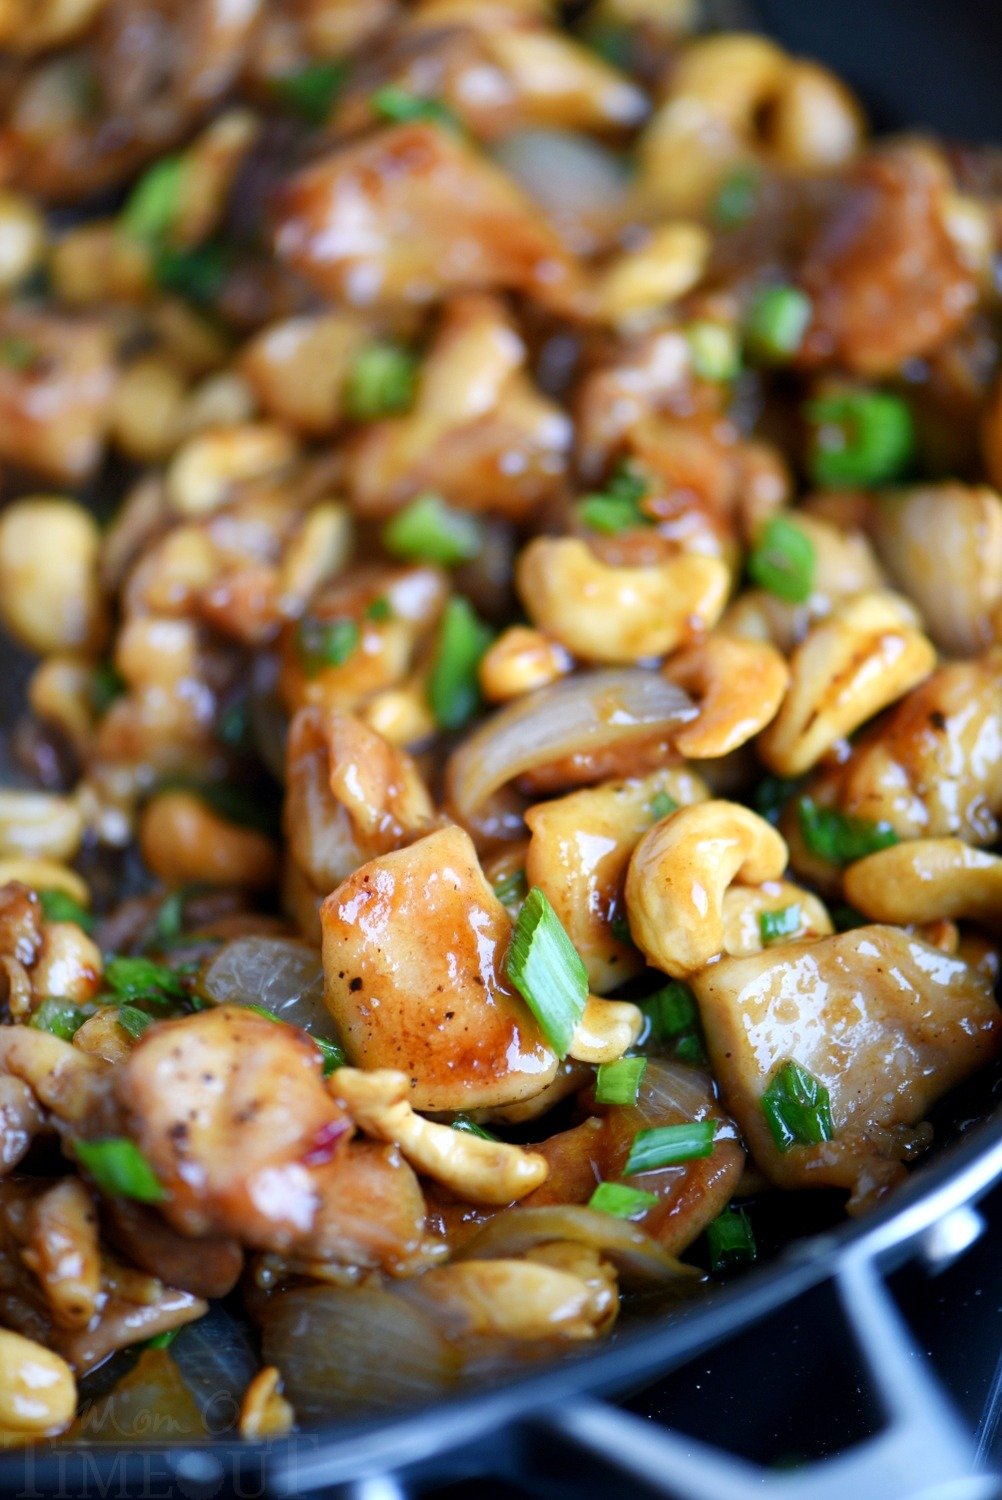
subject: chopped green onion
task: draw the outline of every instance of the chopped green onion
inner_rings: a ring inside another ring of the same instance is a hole
[[[488,1141],[496,1141],[497,1137],[474,1121],[467,1114],[456,1114],[450,1123],[452,1128],[463,1133],[467,1133]]]
[[[700,378],[714,382],[729,382],[738,375],[741,365],[739,344],[734,331],[725,324],[705,319],[697,319],[686,324],[682,330],[689,345],[692,368]]]
[[[727,229],[738,227],[753,215],[757,207],[760,183],[758,173],[749,168],[738,168],[726,177],[719,188],[710,210],[711,219],[718,228]]]
[[[837,903],[829,908],[830,913],[834,927],[839,932],[855,929],[868,924],[870,920],[848,903]]]
[[[174,970],[142,957],[126,957],[113,958],[105,967],[104,982],[115,995],[126,1001],[143,1000],[163,1005],[167,1002],[187,999],[188,992],[182,980]]]
[[[167,156],[154,163],[141,177],[132,191],[121,215],[121,223],[127,233],[137,239],[158,241],[173,227],[180,206],[187,166],[183,156]]]
[[[779,1151],[785,1153],[797,1144],[808,1145],[816,1144],[832,1139],[833,1129],[828,1089],[815,1077],[795,1061],[790,1060],[780,1065],[762,1097],[761,1104],[770,1132]]]
[[[359,643],[361,633],[357,622],[348,618],[338,618],[327,620],[319,620],[311,616],[304,616],[300,621],[296,634],[296,646],[303,669],[308,677],[314,677],[326,668],[341,666],[350,658]]]
[[[184,907],[186,896],[186,887],[181,887],[167,895],[158,910],[152,928],[149,941],[142,945],[147,948],[159,944],[171,944],[183,933]]]
[[[349,371],[344,392],[344,404],[347,415],[354,421],[373,421],[383,417],[407,412],[412,406],[415,396],[419,361],[414,354],[396,344],[377,341],[363,349],[355,358]]]
[[[624,1171],[628,1176],[707,1157],[713,1153],[717,1122],[714,1118],[684,1124],[657,1127],[639,1131],[634,1138]]]
[[[418,496],[400,511],[384,526],[381,537],[384,548],[392,555],[407,561],[428,562],[447,567],[468,561],[480,554],[484,544],[484,528],[474,516],[451,507],[437,494],[429,492]]]
[[[524,900],[527,893],[527,882],[524,870],[518,870],[495,881],[493,888],[495,894],[500,902],[506,906],[519,904]]]
[[[774,825],[778,824],[782,812],[787,804],[800,788],[800,780],[784,778],[772,775],[765,775],[756,787],[753,799],[755,808],[759,815]]]
[[[23,373],[32,367],[39,360],[39,351],[36,345],[25,337],[11,333],[0,338],[0,362],[6,367],[19,373]]]
[[[797,353],[802,343],[812,316],[812,304],[807,295],[795,286],[769,286],[755,295],[747,312],[744,324],[745,345],[750,355],[759,362],[773,365],[787,362]]]
[[[707,1060],[706,1050],[701,1035],[697,1030],[682,1035],[674,1043],[672,1049],[674,1057],[678,1060],[693,1066],[701,1066],[706,1064]]]
[[[369,99],[373,109],[386,120],[397,123],[409,123],[417,121],[430,121],[455,129],[460,129],[460,123],[452,110],[440,100],[417,95],[395,85],[387,85],[375,91]]]
[[[167,1196],[150,1163],[133,1141],[122,1136],[95,1140],[75,1140],[73,1149],[79,1161],[101,1190],[112,1195],[125,1197],[147,1203],[158,1203]]]
[[[138,1007],[130,1004],[123,1004],[118,1007],[117,1019],[118,1023],[131,1037],[138,1039],[152,1022],[152,1018],[149,1014]]]
[[[54,889],[45,889],[38,892],[42,913],[46,920],[56,922],[72,922],[89,934],[94,930],[94,919],[77,901],[62,890]]]
[[[770,910],[763,910],[758,913],[758,922],[762,943],[767,946],[793,934],[800,929],[802,917],[800,904],[795,902],[783,908]]]
[[[699,1023],[699,1012],[693,991],[681,981],[672,981],[640,1002],[644,1011],[650,1019],[652,1038],[659,1042],[668,1042],[696,1028]]]
[[[757,1248],[749,1216],[744,1209],[729,1207],[708,1225],[706,1230],[711,1270],[718,1272],[738,1263],[751,1263],[757,1258]]]
[[[583,1015],[588,995],[588,976],[585,966],[544,893],[536,886],[529,891],[517,918],[507,958],[507,975],[529,1006],[547,1040],[561,1059],[567,1055],[575,1030]]]
[[[155,249],[153,267],[154,277],[160,289],[177,293],[196,304],[210,310],[216,307],[233,268],[233,252],[224,244],[208,243],[197,247],[186,249],[160,244]]]
[[[323,1076],[328,1076],[337,1069],[346,1065],[346,1056],[342,1047],[338,1044],[327,1039],[311,1035],[310,1038],[320,1051],[323,1059]]]
[[[368,605],[365,612],[366,618],[374,622],[382,623],[391,619],[394,614],[389,599],[385,596],[379,596]]]
[[[814,483],[828,487],[872,487],[901,478],[908,468],[915,446],[914,422],[908,403],[894,394],[877,390],[856,390],[817,399],[805,405],[805,414],[812,428],[809,468]]]
[[[610,930],[612,935],[618,942],[633,946],[632,934],[626,912],[613,915],[610,921]]]
[[[624,530],[652,524],[651,519],[641,510],[641,503],[649,488],[649,481],[626,460],[617,465],[604,490],[587,496],[574,507],[579,520],[585,525],[604,534],[616,534]]]
[[[649,805],[649,811],[655,821],[659,821],[678,809],[678,803],[667,793],[659,790],[652,799]]]
[[[636,1104],[640,1085],[647,1066],[647,1058],[640,1056],[622,1057],[617,1061],[599,1066],[596,1079],[595,1098],[597,1103],[618,1106],[631,1106]]]
[[[453,596],[448,601],[443,614],[438,642],[427,684],[427,697],[437,724],[444,729],[453,730],[462,727],[477,713],[481,700],[478,678],[479,664],[493,638],[492,632],[478,617],[467,599],[462,596]]]
[[[748,572],[755,583],[786,602],[798,604],[805,602],[813,590],[817,557],[813,541],[804,531],[783,515],[772,516],[763,528],[748,558]]]
[[[29,1024],[33,1029],[45,1031],[65,1041],[71,1041],[76,1032],[84,1023],[88,1017],[88,1012],[69,1001],[58,997],[46,997],[32,1015]]]
[[[612,66],[628,72],[633,71],[634,55],[634,34],[629,25],[593,17],[586,22],[580,33],[582,42]]]
[[[325,124],[347,76],[348,68],[344,60],[319,60],[305,65],[298,70],[272,80],[272,89],[279,101],[314,128]]]
[[[810,852],[828,863],[839,865],[849,864],[897,843],[898,836],[892,826],[885,821],[875,822],[841,813],[837,809],[821,806],[805,795],[797,804],[800,828],[805,843]]]
[[[98,664],[94,669],[90,681],[90,698],[96,714],[100,717],[104,715],[115,700],[126,692],[127,685],[112,663],[107,661]]]
[[[623,1219],[633,1219],[641,1217],[647,1210],[656,1206],[660,1200],[656,1194],[631,1187],[624,1184],[609,1182],[601,1182],[595,1189],[588,1203],[589,1208]]]
[[[147,1349],[166,1349],[172,1344],[180,1331],[180,1328],[175,1328],[163,1332],[148,1339],[140,1347]]]

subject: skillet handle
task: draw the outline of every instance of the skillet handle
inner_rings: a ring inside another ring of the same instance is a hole
[[[542,1415],[538,1422],[588,1459],[600,1459],[605,1471],[595,1493],[646,1493],[681,1500],[989,1500],[1000,1493],[1000,1478],[979,1469],[975,1444],[912,1338],[870,1256],[856,1255],[845,1261],[834,1278],[846,1317],[886,1422],[876,1435],[832,1458],[791,1471],[766,1469],[599,1402],[582,1401]],[[624,1488],[610,1489],[610,1468]]]

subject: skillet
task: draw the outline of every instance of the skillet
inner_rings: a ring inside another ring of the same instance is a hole
[[[26,1495],[162,1497],[344,1495],[356,1500],[395,1500],[451,1479],[511,1473],[546,1496],[668,1495],[685,1500],[844,1500],[984,1500],[999,1493],[1002,1479],[978,1468],[976,1448],[898,1314],[885,1277],[916,1256],[932,1271],[944,1267],[969,1247],[985,1227],[975,1203],[1002,1179],[1002,1079],[996,1071],[951,1099],[937,1122],[938,1147],[901,1190],[863,1221],[843,1223],[789,1243],[765,1264],[663,1320],[636,1320],[600,1347],[493,1388],[455,1397],[396,1416],[347,1421],[254,1445],[223,1438],[204,1445],[75,1446],[66,1442],[0,1458],[0,1492]],[[820,1305],[836,1315],[852,1343],[884,1424],[876,1434],[834,1458],[787,1473],[770,1472],[618,1410],[599,1399],[634,1391],[782,1309],[816,1319]],[[879,127],[919,124],[954,138],[990,140],[999,134],[996,70],[1002,50],[1002,13],[994,0],[832,0],[820,7],[797,0],[761,0],[754,15],[792,51],[817,55],[861,93]],[[225,1313],[216,1311],[204,1337],[202,1383],[216,1381],[222,1408],[238,1384],[242,1338]],[[12,722],[19,696],[17,668],[5,648],[0,721]],[[725,24],[749,24],[748,7],[726,5]]]

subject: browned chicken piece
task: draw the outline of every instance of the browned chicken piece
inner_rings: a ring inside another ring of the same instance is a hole
[[[956,836],[978,846],[990,846],[999,838],[1002,796],[1002,648],[995,647],[982,657],[941,667],[859,737],[844,764],[822,772],[808,787],[817,801],[853,816],[889,823],[901,838]]]
[[[858,1208],[902,1179],[907,1127],[916,1126],[939,1096],[1002,1051],[1002,1017],[989,980],[960,961],[893,927],[869,926],[817,940],[787,944],[747,958],[723,958],[693,977],[713,1069],[726,1104],[741,1127],[757,1165],[778,1187],[833,1186],[849,1189]],[[762,1107],[762,1097],[781,1065],[792,1059],[829,1089],[833,1138],[818,1145],[795,1144],[783,1153],[775,1142]]]
[[[8,351],[0,362],[0,459],[59,483],[75,483],[90,476],[102,456],[116,376],[112,342],[106,330],[94,323],[9,307],[0,314],[0,347]]]
[[[712,1154],[707,1157],[630,1176],[629,1185],[656,1195],[659,1202],[636,1219],[642,1229],[673,1254],[680,1254],[726,1206],[735,1191],[746,1159],[734,1125],[717,1101],[709,1074],[700,1069],[651,1057],[647,1064],[635,1107],[596,1106],[599,1114],[532,1147],[550,1163],[550,1177],[522,1203],[527,1207],[564,1203],[587,1203],[599,1181],[621,1180],[637,1131],[710,1118],[718,1122]]]
[[[465,509],[496,512],[523,521],[565,482],[573,429],[565,413],[535,389],[525,370],[528,350],[500,301],[485,294],[455,298],[447,307],[435,342],[422,363],[417,401],[411,413],[369,425],[351,447],[347,461],[349,491],[360,515],[385,515],[422,490],[432,490]]]
[[[838,364],[862,375],[879,376],[895,373],[905,361],[929,352],[961,327],[976,306],[977,286],[946,226],[945,211],[948,179],[921,149],[900,147],[876,151],[863,158],[849,176],[849,193],[813,237],[799,271],[799,280],[813,301],[813,318],[800,355],[805,365]]]
[[[237,1283],[244,1265],[243,1251],[235,1239],[216,1236],[189,1237],[172,1228],[154,1208],[125,1198],[109,1198],[102,1203],[102,1229],[110,1243],[132,1264],[163,1282],[202,1298],[212,1298],[226,1296]]]
[[[470,837],[458,827],[448,827],[418,840],[407,848],[363,864],[328,897],[321,910],[326,1003],[352,1063],[362,1068],[395,1068],[411,1078],[411,1103],[418,1109],[461,1110],[513,1103],[539,1093],[555,1076],[558,1063],[526,1006],[505,977],[504,965],[512,921],[485,879]]]
[[[70,1131],[99,1135],[116,1119],[110,1092],[111,1068],[103,1059],[83,1051],[49,1032],[23,1025],[0,1026],[0,1074],[21,1082],[28,1088],[45,1115]]]
[[[521,291],[554,311],[574,313],[582,301],[582,273],[534,208],[506,176],[448,130],[431,123],[413,123],[379,131],[329,155],[292,178],[278,196],[275,244],[279,257],[308,278],[323,294],[361,308],[432,302],[450,291],[498,288]]]
[[[380,1268],[392,1275],[413,1275],[441,1256],[442,1246],[430,1240],[425,1231],[425,1201],[417,1178],[396,1147],[356,1138],[331,1166],[319,1168],[315,1175],[320,1201],[312,1232],[295,1248],[298,1255],[351,1267]]]

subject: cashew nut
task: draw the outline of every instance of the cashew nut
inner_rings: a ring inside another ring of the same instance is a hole
[[[722,906],[724,930],[724,952],[733,957],[740,957],[760,952],[769,945],[763,936],[761,919],[762,913],[789,912],[789,931],[784,924],[781,941],[792,941],[803,938],[825,936],[833,931],[832,922],[824,905],[817,896],[803,888],[784,880],[770,881],[757,886],[732,885],[724,894]]]
[[[701,279],[710,255],[711,237],[699,224],[680,221],[659,226],[640,248],[624,252],[614,259],[601,276],[597,291],[599,312],[602,317],[617,326],[630,325],[648,315],[662,313],[665,306],[688,293]]]
[[[838,740],[847,737],[882,709],[900,699],[934,670],[937,656],[931,642],[920,632],[913,608],[902,599],[887,592],[861,594],[838,608],[831,616],[815,625],[791,659],[792,681],[781,709],[757,741],[761,754],[768,767],[782,776],[797,776],[810,769]]]
[[[1002,857],[969,846],[957,837],[910,840],[873,853],[849,866],[843,877],[846,900],[874,921],[898,924],[962,918],[984,922],[989,926],[1002,921]]]
[[[74,921],[58,922],[43,923],[43,943],[38,959],[31,972],[32,989],[36,997],[54,996],[66,998],[78,1004],[92,1000],[100,988],[103,965],[101,952],[96,943]]]
[[[98,584],[98,561],[102,535],[93,515],[73,500],[52,496],[35,496],[17,501],[5,509],[0,520],[0,613],[6,626],[31,649],[46,654],[62,650],[89,649],[99,645],[104,633],[104,612]]]
[[[274,474],[290,466],[297,456],[297,443],[288,430],[277,425],[262,422],[215,428],[192,437],[177,451],[168,468],[166,478],[168,499],[176,510],[190,516],[198,516],[215,510],[229,499],[234,486],[244,481]]]
[[[696,759],[716,758],[730,753],[762,730],[776,716],[790,680],[790,671],[777,649],[763,641],[744,640],[718,632],[674,655],[664,669],[664,675],[698,700],[699,716],[675,734],[674,745],[679,754]]]
[[[364,1132],[399,1146],[404,1156],[420,1172],[440,1182],[465,1201],[502,1205],[525,1196],[545,1180],[549,1169],[545,1158],[515,1145],[485,1139],[427,1120],[415,1112],[408,1101],[409,1079],[405,1073],[385,1068],[369,1072],[341,1067],[331,1078],[329,1086],[338,1102],[342,1103]]]
[[[725,932],[723,909],[724,892],[736,877],[753,886],[780,877],[787,864],[787,847],[781,836],[766,821],[739,804],[712,799],[680,810],[653,827],[641,840],[631,858],[626,881],[626,902],[633,939],[652,965],[673,976],[684,977],[696,972],[724,949]]]
[[[630,1002],[603,999],[589,993],[583,1015],[574,1032],[568,1055],[578,1061],[596,1064],[607,1063],[619,1059],[637,1039],[643,1027],[643,1013]]]
[[[574,661],[559,642],[550,640],[543,632],[524,626],[514,625],[503,631],[489,648],[481,660],[479,668],[480,684],[485,697],[492,702],[504,702],[551,683],[570,672]]]
[[[241,1437],[250,1440],[272,1437],[288,1432],[295,1423],[295,1415],[292,1407],[282,1394],[282,1381],[278,1368],[272,1365],[262,1368],[250,1382],[244,1394],[238,1420],[238,1429]]]
[[[428,1272],[420,1280],[419,1293],[463,1320],[463,1332],[526,1340],[557,1338],[580,1340],[594,1338],[600,1326],[608,1326],[609,1294],[598,1293],[578,1275],[558,1267],[526,1259],[462,1260]]]
[[[564,645],[574,655],[594,662],[625,663],[663,655],[715,624],[723,609],[730,584],[730,569],[718,558],[692,553],[677,555],[654,567],[620,567],[606,565],[581,539],[536,537],[523,549],[516,566],[516,586],[529,615],[541,630]]]
[[[60,860],[71,860],[78,851],[84,830],[83,818],[75,803],[66,798],[42,792],[0,789],[0,855],[40,856]]]
[[[0,887],[14,881],[36,890],[60,890],[82,905],[90,906],[90,895],[87,885],[79,874],[67,866],[52,859],[26,856],[0,859]]]
[[[40,1282],[54,1322],[63,1328],[84,1328],[99,1309],[102,1299],[102,1278],[97,1213],[90,1195],[80,1178],[67,1176],[43,1193],[32,1205],[29,1222],[29,1243],[22,1253],[22,1259]]]
[[[272,840],[257,830],[240,826],[219,816],[197,795],[181,790],[163,792],[152,799],[140,818],[139,842],[146,865],[165,883],[172,886],[196,881],[225,886],[235,885],[251,889],[268,888],[277,874],[277,854]]]
[[[67,1427],[75,1414],[77,1393],[74,1375],[65,1360],[39,1343],[6,1329],[0,1329],[0,1439],[5,1442],[26,1442],[39,1437],[53,1435]]]

